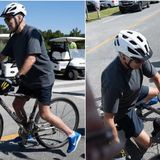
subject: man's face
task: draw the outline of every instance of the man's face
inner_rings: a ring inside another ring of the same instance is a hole
[[[126,61],[128,64],[131,59],[130,65],[131,68],[134,69],[139,69],[142,65],[142,64],[145,62],[138,59],[132,59],[128,58],[127,56]]]
[[[136,60],[132,60],[130,64],[131,68],[135,69],[139,69],[142,65],[144,62],[145,61]]]
[[[15,30],[16,26],[16,22],[14,18],[16,18],[16,15],[15,17],[10,15],[6,16],[5,16],[4,20],[8,27],[11,32]]]

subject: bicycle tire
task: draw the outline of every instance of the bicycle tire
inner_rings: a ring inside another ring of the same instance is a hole
[[[39,112],[38,112],[35,118],[35,122],[39,127],[38,131],[35,133],[35,137],[39,143],[40,144],[45,147],[51,149],[59,148],[63,146],[68,142],[66,134],[55,127],[50,125],[49,123],[45,121],[40,118]],[[74,130],[77,130],[79,123],[79,112],[75,104],[70,100],[66,98],[56,98],[51,100],[51,103],[50,107],[52,111],[53,114],[61,118],[65,124]],[[47,128],[45,127],[46,125],[47,127]],[[49,128],[51,129],[46,129]],[[46,132],[47,130],[47,134]],[[66,111],[68,112],[65,112]]]
[[[1,113],[0,115],[0,139],[1,139],[3,131],[3,119]]]

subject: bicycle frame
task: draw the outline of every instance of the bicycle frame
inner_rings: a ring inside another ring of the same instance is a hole
[[[19,126],[23,126],[24,128],[22,121],[23,120],[20,120],[16,114],[15,115],[15,111],[14,113],[6,104],[0,96],[0,104],[7,112],[12,118]],[[29,117],[29,122],[33,121],[33,120],[35,116],[36,111],[38,102],[37,98],[36,101],[35,101],[33,109]],[[13,93],[8,93],[6,96],[22,97],[26,97],[26,96],[22,94]]]

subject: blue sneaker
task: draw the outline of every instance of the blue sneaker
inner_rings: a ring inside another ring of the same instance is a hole
[[[14,143],[22,143],[23,141],[23,139],[19,136],[14,139],[13,140]],[[28,135],[26,139],[27,143],[28,142],[34,141],[32,136],[30,135]]]
[[[78,143],[81,138],[81,134],[80,134],[77,132],[74,133],[76,134],[72,137],[68,137],[68,141],[69,145],[67,151],[67,153],[70,153],[75,151],[77,147]]]
[[[21,143],[22,142],[22,138],[19,136],[14,139],[13,140],[14,143]]]

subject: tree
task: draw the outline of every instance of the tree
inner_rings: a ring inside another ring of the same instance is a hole
[[[81,35],[81,30],[80,30],[76,27],[74,30],[73,28],[69,35],[70,36],[76,37],[80,37]]]
[[[0,33],[9,33],[9,30],[7,29],[5,25],[0,25]]]
[[[46,31],[41,31],[42,34],[45,40],[45,44],[48,51],[50,48],[50,44],[49,40],[53,38],[56,38],[64,36],[64,32],[63,34],[60,30],[56,30],[55,32],[51,32],[53,31],[50,29]]]

